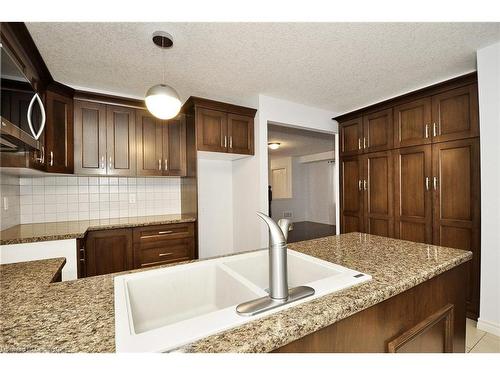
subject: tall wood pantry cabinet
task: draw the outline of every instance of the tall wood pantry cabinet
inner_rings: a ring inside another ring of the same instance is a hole
[[[366,108],[339,117],[340,137],[340,185],[341,233],[361,232],[419,242],[468,250],[474,253],[469,275],[467,297],[468,316],[477,319],[479,313],[480,249],[480,174],[477,75],[471,74]]]

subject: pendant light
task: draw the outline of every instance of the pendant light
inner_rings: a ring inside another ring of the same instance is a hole
[[[179,113],[181,106],[181,102],[178,94],[175,89],[168,85],[164,84],[159,84],[152,87],[147,91],[145,99],[146,106],[151,113],[156,117],[165,120],[173,118]],[[173,47],[173,40],[171,35],[162,31],[153,32],[153,43],[163,49],[167,49]],[[163,64],[163,83],[165,80],[165,64]]]

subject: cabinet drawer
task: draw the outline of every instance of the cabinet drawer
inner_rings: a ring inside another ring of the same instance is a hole
[[[135,268],[145,267],[193,259],[194,253],[194,238],[182,238],[159,242],[157,242],[155,246],[149,246],[146,248],[135,248]]]
[[[194,223],[180,223],[178,224],[158,225],[134,228],[133,233],[134,243],[142,248],[148,247],[148,245],[157,246],[158,242],[166,240],[175,239],[194,237]]]

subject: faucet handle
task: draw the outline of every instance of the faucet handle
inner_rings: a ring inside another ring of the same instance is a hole
[[[288,234],[288,233],[290,230],[292,224],[291,220],[283,218],[281,219],[279,219],[277,223],[283,233],[285,240],[287,240]]]
[[[276,245],[286,243],[286,236],[283,231],[283,230],[273,219],[266,215],[260,212],[257,212],[257,215],[264,220],[267,225],[269,229],[270,239],[270,243],[274,245]]]

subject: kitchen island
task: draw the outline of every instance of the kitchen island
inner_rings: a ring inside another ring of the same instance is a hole
[[[263,352],[280,351],[291,352],[327,351],[349,352],[446,351],[465,352],[465,296],[468,261],[473,257],[471,252],[358,233],[351,233],[291,244],[291,249],[371,275],[372,281],[309,301],[179,348],[182,352]],[[60,258],[0,266],[0,352],[115,352],[114,294],[113,280],[117,273],[65,282],[54,282],[66,260]]]

